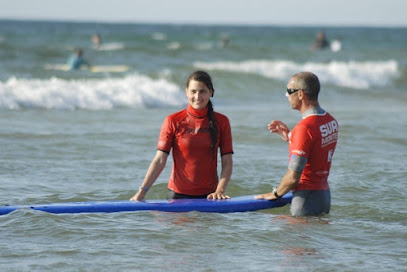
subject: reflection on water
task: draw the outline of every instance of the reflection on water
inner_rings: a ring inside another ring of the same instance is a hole
[[[322,217],[314,216],[294,217],[295,216],[285,215],[278,215],[274,217],[274,220],[281,220],[290,225],[298,225],[317,224],[329,224],[329,215],[326,215]]]
[[[286,255],[293,256],[311,256],[318,255],[318,253],[316,249],[310,248],[294,247],[290,247],[283,250]]]

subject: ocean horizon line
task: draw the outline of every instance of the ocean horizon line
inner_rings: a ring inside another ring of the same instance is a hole
[[[196,26],[219,27],[245,27],[249,28],[254,27],[275,28],[298,28],[321,29],[353,28],[383,29],[395,28],[396,29],[403,29],[407,28],[407,25],[392,24],[384,25],[376,24],[372,25],[364,24],[335,24],[329,23],[325,24],[319,23],[311,23],[299,24],[295,23],[291,24],[277,23],[269,23],[235,22],[195,22],[187,21],[181,22],[159,21],[117,20],[105,20],[83,19],[71,19],[63,18],[65,19],[53,18],[11,18],[7,17],[5,18],[0,18],[0,22],[30,22],[47,23],[51,22],[58,23],[87,24],[100,24],[123,25],[154,25],[158,26],[161,25],[166,26],[170,25],[179,26]]]

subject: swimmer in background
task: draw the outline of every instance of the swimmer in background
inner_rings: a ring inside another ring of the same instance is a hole
[[[96,48],[100,48],[101,44],[101,37],[100,35],[96,33],[96,35],[95,33],[92,37],[92,42],[95,46]]]
[[[79,69],[84,66],[90,67],[90,65],[83,57],[83,51],[80,49],[76,49],[74,53],[69,57],[67,65],[68,63],[70,70],[75,70]]]
[[[316,39],[313,44],[311,48],[312,50],[316,50],[325,49],[329,46],[329,43],[324,32],[322,31],[321,31],[317,33]]]
[[[229,42],[229,38],[228,37],[224,37],[221,42],[221,46],[222,48],[226,48],[228,46]]]

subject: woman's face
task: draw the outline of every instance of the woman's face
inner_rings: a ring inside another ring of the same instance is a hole
[[[205,109],[209,101],[209,100],[213,93],[213,90],[211,90],[202,82],[191,80],[188,85],[186,89],[186,95],[188,99],[189,103],[192,107],[193,108],[198,110]]]

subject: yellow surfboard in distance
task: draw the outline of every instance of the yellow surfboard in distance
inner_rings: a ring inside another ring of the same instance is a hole
[[[81,70],[88,70],[93,73],[119,73],[128,71],[131,67],[124,65],[102,65],[98,66],[89,66],[91,67],[84,66],[79,69]],[[69,71],[71,70],[69,66],[70,65],[62,64],[46,64],[43,69],[50,70]]]
[[[118,73],[127,71],[131,68],[129,66],[123,65],[106,65],[104,66],[91,66],[89,70],[94,73],[109,72],[114,72]]]

